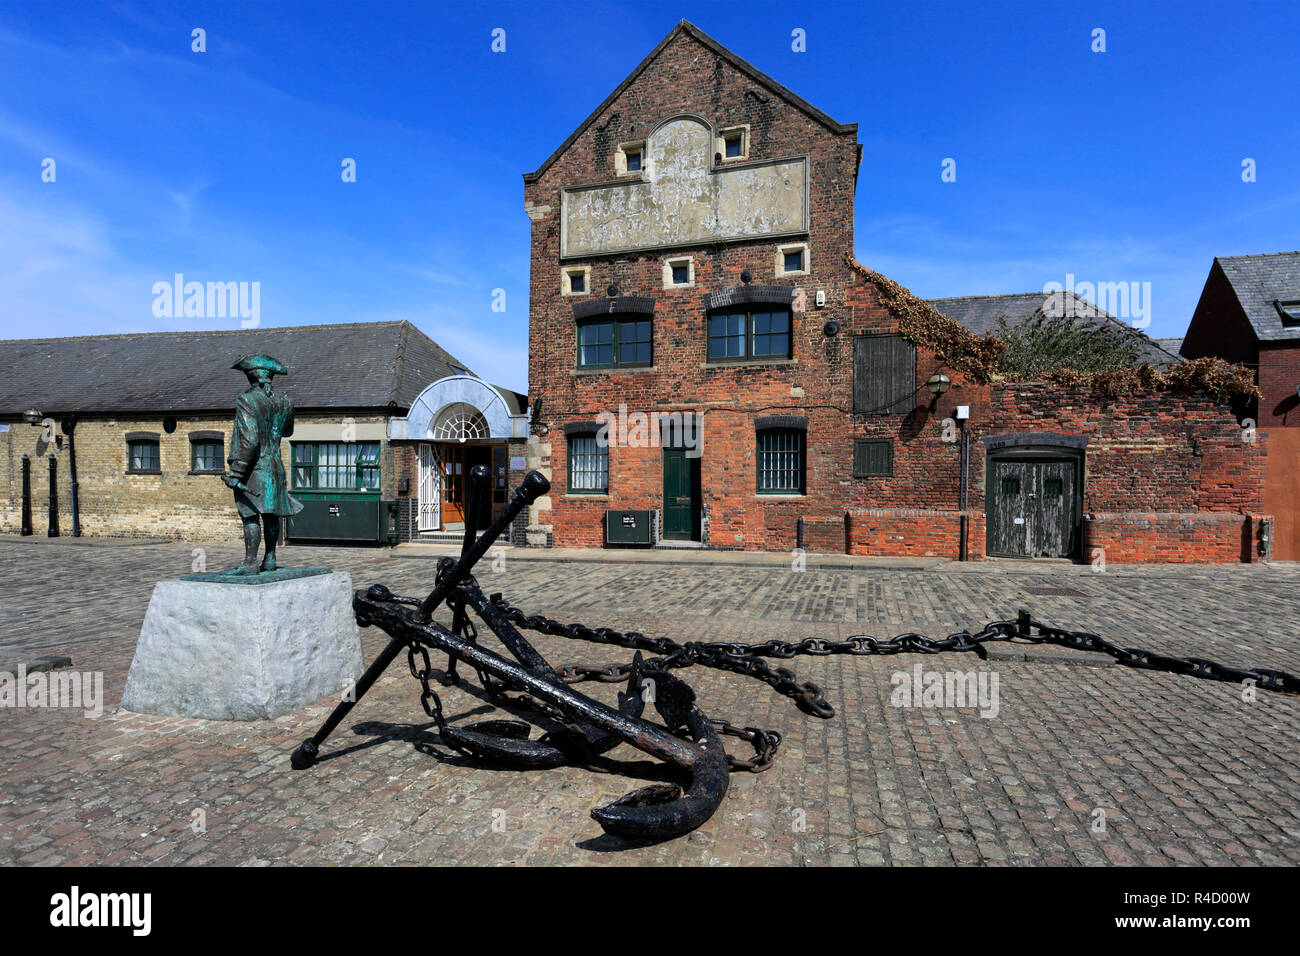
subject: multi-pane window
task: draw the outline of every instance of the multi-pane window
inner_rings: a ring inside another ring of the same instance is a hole
[[[223,467],[223,443],[215,440],[196,440],[191,443],[192,455],[192,471],[221,471]]]
[[[142,439],[128,441],[128,470],[134,472],[160,472],[160,456],[159,443],[157,439]]]
[[[584,368],[647,366],[652,362],[652,321],[648,318],[628,318],[606,317],[599,321],[582,323],[578,327],[578,366]]]
[[[293,484],[295,489],[365,491],[377,491],[380,485],[379,442],[341,443],[293,443]]]
[[[798,429],[767,429],[757,433],[757,493],[762,494],[804,494],[804,472],[805,432]]]
[[[608,447],[606,443],[599,442],[595,433],[571,434],[568,440],[568,494],[602,494],[608,492]]]
[[[708,356],[710,360],[729,360],[749,358],[788,358],[791,353],[791,319],[789,310],[716,313],[708,317]]]

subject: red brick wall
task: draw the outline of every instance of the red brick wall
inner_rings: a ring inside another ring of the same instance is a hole
[[[715,548],[786,550],[794,547],[800,518],[809,549],[867,554],[957,555],[959,534],[960,444],[944,440],[943,423],[958,405],[970,405],[969,555],[984,556],[984,436],[1043,431],[1086,436],[1084,513],[1158,512],[1156,535],[1108,556],[1113,561],[1185,551],[1228,560],[1235,521],[1239,560],[1245,513],[1261,510],[1263,446],[1244,443],[1231,410],[1205,397],[1143,396],[1103,402],[1088,392],[1052,385],[989,386],[966,382],[925,349],[917,349],[917,407],[906,414],[860,416],[853,413],[853,335],[898,330],[873,284],[860,280],[843,260],[852,249],[856,135],[834,132],[745,76],[688,35],[680,35],[524,193],[533,210],[530,333],[530,393],[542,402],[541,424],[549,430],[537,439],[554,484],[549,507],[535,508],[532,520],[562,546],[601,546],[605,509],[654,509],[662,507],[662,449],[611,445],[609,496],[567,495],[565,423],[594,420],[600,412],[694,411],[703,413],[702,493],[706,544]],[[587,259],[594,296],[613,282],[623,294],[655,297],[653,369],[577,373],[573,298],[560,294],[559,217],[561,188],[611,179],[617,143],[644,138],[660,121],[682,112],[699,114],[718,127],[750,123],[752,160],[809,153],[811,163],[811,276],[777,280],[772,267],[777,241],[680,250],[695,257],[696,285],[683,291],[662,289],[662,252]],[[748,267],[759,284],[797,285],[808,291],[809,309],[793,318],[793,362],[765,365],[705,368],[704,294],[740,284],[739,273]],[[807,420],[806,495],[791,497],[761,496],[755,490],[756,416],[791,414]],[[894,469],[892,477],[853,478],[854,439],[892,438]],[[954,384],[931,410],[925,380],[942,369]],[[1217,512],[1188,531],[1173,514]],[[840,323],[840,334],[826,337],[821,328],[830,319]],[[812,308],[815,291],[826,291],[827,307]]]
[[[637,80],[615,100],[525,192],[525,201],[551,210],[532,222],[532,265],[530,291],[530,397],[541,402],[553,486],[551,510],[536,512],[553,530],[556,544],[594,546],[602,543],[605,509],[662,507],[662,452],[660,448],[610,448],[610,497],[565,495],[566,445],[562,425],[626,406],[632,412],[687,410],[704,413],[704,511],[710,546],[729,548],[793,548],[798,517],[839,523],[837,551],[843,551],[843,488],[850,479],[852,458],[826,439],[837,433],[845,437],[846,402],[851,403],[851,336],[824,337],[821,327],[831,319],[849,325],[848,291],[854,280],[843,258],[852,248],[857,143],[854,131],[837,132],[759,84],[687,34],[679,34]],[[615,283],[622,294],[655,297],[653,369],[575,373],[577,339],[572,304],[589,299],[562,296],[559,223],[561,189],[613,178],[617,144],[644,138],[659,123],[681,112],[702,116],[717,128],[749,124],[749,161],[809,154],[810,275],[779,279],[773,274],[777,246],[794,240],[784,239],[671,250],[694,256],[695,286],[688,289],[663,289],[662,265],[666,250],[581,260],[592,268],[588,285],[595,297]],[[741,284],[740,273],[751,269],[754,283],[807,289],[809,311],[793,315],[793,363],[705,368],[705,294]],[[809,449],[806,498],[778,499],[755,494],[755,416],[783,413],[800,414],[821,443]],[[826,308],[815,309],[811,300],[818,289],[826,293]]]
[[[1300,427],[1300,398],[1297,394],[1297,387],[1300,383],[1300,343],[1291,342],[1287,343],[1260,343],[1258,353],[1259,372],[1259,386],[1263,396],[1259,403],[1258,423],[1260,428],[1283,426]]]
[[[1161,562],[1188,563],[1226,563],[1256,560],[1258,522],[1249,515],[1219,512],[1179,513],[1130,512],[1094,515],[1084,522],[1083,559],[1096,564],[1099,553],[1106,563],[1138,563]]]

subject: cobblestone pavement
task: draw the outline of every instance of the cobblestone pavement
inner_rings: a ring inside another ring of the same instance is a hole
[[[72,709],[0,709],[0,864],[492,864],[1179,864],[1247,865],[1300,863],[1300,699],[1264,692],[1248,703],[1237,686],[1122,668],[974,660],[973,656],[795,659],[798,674],[821,684],[838,712],[832,720],[812,719],[756,681],[697,668],[687,673],[709,715],[780,730],[786,736],[775,766],[765,774],[736,774],[716,817],[685,839],[634,847],[604,836],[588,810],[644,784],[634,778],[574,768],[529,772],[479,769],[443,746],[418,704],[417,686],[399,661],[335,733],[316,769],[291,771],[288,753],[316,729],[334,702],[328,700],[273,721],[231,724],[115,713],[153,583],[190,572],[194,545],[0,538],[0,671],[34,655],[69,654],[76,670],[104,673],[104,715],[96,719]],[[1003,563],[795,572],[771,567],[690,567],[510,562],[480,579],[528,611],[684,640],[883,636],[911,629],[937,636],[1030,609],[1040,620],[1160,651],[1300,672],[1300,569],[1290,566],[1092,568]],[[919,664],[933,670],[972,670],[999,678],[998,714],[984,719],[976,709],[891,707],[891,675]],[[399,593],[421,593],[430,587],[435,562],[376,550],[292,547],[281,552],[283,565],[327,565],[350,572],[358,586],[382,580]],[[554,663],[627,661],[627,652],[539,636],[537,646]],[[449,688],[443,700],[453,721],[490,713],[481,695]],[[233,545],[204,545],[209,568],[232,566],[239,558]],[[367,660],[378,653],[385,636],[372,628],[362,632]],[[613,702],[615,686],[586,684],[595,696]]]

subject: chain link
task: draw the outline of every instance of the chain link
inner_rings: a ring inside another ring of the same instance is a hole
[[[799,680],[792,670],[768,663],[761,658],[791,659],[797,656],[885,656],[903,653],[973,652],[986,659],[985,643],[1018,639],[1110,655],[1121,665],[1223,681],[1248,682],[1263,689],[1300,694],[1300,677],[1279,670],[1234,668],[1199,658],[1176,658],[1137,648],[1122,648],[1092,633],[1068,631],[1042,624],[1022,611],[1017,619],[990,622],[981,632],[959,631],[937,640],[912,631],[886,640],[858,634],[839,641],[815,638],[792,641],[773,640],[752,644],[733,642],[690,642],[681,644],[668,638],[652,638],[635,631],[619,632],[607,627],[592,628],[576,623],[567,625],[542,615],[528,615],[506,603],[500,593],[491,595],[490,601],[514,626],[554,636],[641,651],[656,656],[642,663],[643,670],[665,670],[700,665],[753,677],[768,684],[807,713],[828,719],[835,713],[818,684]],[[744,740],[754,747],[755,756],[745,761],[729,755],[730,769],[762,772],[771,766],[782,740],[780,732],[753,727],[738,727],[722,719],[710,719],[710,724],[721,734]],[[421,705],[442,730],[444,723],[441,701],[432,686],[433,673],[427,649],[415,640],[408,646],[408,663],[412,674],[422,684]],[[559,679],[568,685],[586,682],[623,683],[631,676],[634,664],[585,665],[573,663],[555,669]],[[471,642],[478,638],[475,627],[463,613],[458,615],[461,632]]]

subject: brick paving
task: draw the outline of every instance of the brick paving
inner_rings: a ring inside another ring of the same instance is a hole
[[[307,773],[290,770],[287,754],[324,719],[334,701],[325,701],[273,721],[232,724],[115,713],[153,583],[191,572],[196,544],[25,540],[0,537],[0,671],[30,657],[66,653],[77,671],[104,673],[104,715],[96,719],[72,709],[0,709],[0,864],[326,864],[1243,865],[1300,863],[1300,699],[1262,692],[1248,703],[1237,686],[1119,668],[975,660],[973,656],[795,659],[796,672],[821,684],[838,712],[829,722],[805,716],[761,683],[698,668],[687,673],[707,713],[786,735],[776,766],[762,775],[736,774],[715,818],[686,838],[643,847],[605,837],[589,809],[644,784],[636,778],[575,768],[528,772],[481,769],[444,747],[419,706],[415,683],[402,665],[393,667],[325,745],[328,757]],[[481,575],[486,590],[503,590],[524,610],[677,638],[756,640],[920,631],[936,636],[1029,609],[1041,620],[1161,651],[1300,672],[1300,568],[1293,566],[1090,567],[1007,563],[789,571],[780,567],[686,566],[511,561],[503,573]],[[890,675],[920,661],[929,669],[988,671],[999,679],[999,711],[991,720],[971,708],[892,707]],[[380,580],[404,594],[428,590],[435,562],[379,550],[291,547],[282,564],[326,565],[350,572],[359,586]],[[539,636],[536,643],[552,663],[624,661],[628,652]],[[479,719],[493,710],[469,687],[446,690],[443,701],[452,720]],[[210,569],[239,560],[232,544],[204,544]],[[367,660],[376,655],[385,637],[373,629],[362,632]],[[593,694],[612,703],[616,687],[587,684]]]

